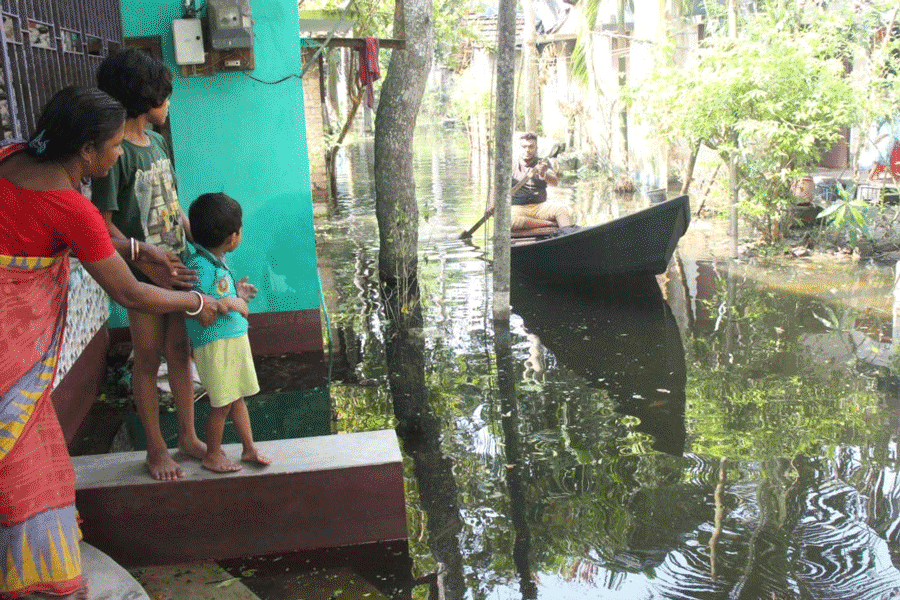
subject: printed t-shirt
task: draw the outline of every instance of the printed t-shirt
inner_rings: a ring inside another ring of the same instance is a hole
[[[94,179],[92,185],[92,201],[100,211],[111,211],[113,224],[127,237],[147,242],[180,255],[184,260],[185,240],[181,218],[182,210],[178,200],[174,171],[164,138],[152,130],[146,130],[151,145],[145,147],[136,145],[126,140],[122,144],[123,153],[110,170],[106,177]]]
[[[114,252],[106,225],[99,211],[90,201],[75,190],[61,189],[36,191],[23,189],[0,178],[0,254],[11,256],[53,256],[66,247],[70,248],[73,256],[84,262],[92,262],[109,258]]]
[[[197,270],[198,280],[195,285],[195,289],[216,299],[226,297],[238,297],[234,277],[226,263],[218,258],[203,247],[195,246],[196,252],[187,262],[186,267]],[[210,327],[204,327],[194,319],[186,319],[186,328],[193,347],[199,347],[219,339],[238,337],[248,332],[248,320],[236,311],[228,311],[225,315],[220,315]]]

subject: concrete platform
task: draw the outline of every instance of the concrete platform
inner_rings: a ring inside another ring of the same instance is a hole
[[[151,600],[144,589],[130,573],[105,554],[87,543],[81,542],[80,549],[82,560],[83,576],[88,592],[88,600]]]
[[[401,455],[394,430],[262,442],[258,444],[262,452],[274,458],[270,467],[245,466],[241,472],[217,475],[202,468],[197,460],[174,455],[188,474],[184,479],[161,483],[150,478],[144,467],[144,452],[73,457],[76,475],[76,503],[83,522],[84,539],[126,567],[134,567],[236,558],[406,539],[407,535]],[[232,458],[240,455],[240,445],[230,444],[224,448]]]

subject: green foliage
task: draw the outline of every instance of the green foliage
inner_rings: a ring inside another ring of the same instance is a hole
[[[570,61],[570,70],[572,78],[583,86],[589,85],[592,79],[589,73],[593,63],[591,56],[593,51],[593,38],[600,7],[602,0],[585,0],[580,4],[583,12],[582,29],[576,39]],[[616,4],[620,23],[624,18],[625,0],[621,0]]]
[[[834,33],[847,25],[849,18],[824,12],[808,24],[788,11],[774,9],[749,19],[737,38],[711,37],[698,52],[696,67],[686,68],[664,65],[655,69],[647,83],[629,93],[629,101],[637,105],[636,115],[652,125],[658,137],[670,143],[703,144],[715,150],[726,164],[732,155],[739,157],[738,180],[747,200],[743,207],[763,225],[780,221],[784,210],[795,201],[788,188],[795,178],[806,174],[841,134],[843,129],[860,122],[860,95],[845,73],[846,38]],[[778,238],[781,230],[773,227],[763,227],[766,238]]]
[[[837,194],[837,200],[820,214],[820,218],[825,219],[829,227],[845,232],[851,247],[856,248],[861,240],[871,240],[874,236],[872,225],[875,219],[873,215],[875,211],[872,205],[863,200],[854,198],[855,185],[846,187],[838,183],[836,188]]]
[[[465,24],[463,18],[470,13],[476,3],[453,0],[433,0],[434,30],[434,49],[436,63],[444,65],[454,70],[460,67],[461,48],[475,37],[473,30]],[[372,36],[382,38],[393,38],[397,34],[394,30],[394,11],[396,3],[394,0],[352,0],[347,19],[356,19],[355,36]],[[305,10],[322,9],[342,10],[347,3],[343,0],[308,0],[300,3],[300,7]]]

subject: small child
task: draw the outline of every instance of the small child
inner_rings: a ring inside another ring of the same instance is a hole
[[[241,460],[266,465],[272,463],[269,458],[260,454],[254,444],[249,416],[244,397],[258,393],[259,388],[248,338],[248,301],[256,296],[257,288],[247,282],[246,277],[236,282],[223,256],[235,250],[241,242],[242,210],[237,201],[222,193],[208,193],[198,197],[189,208],[189,218],[197,252],[186,265],[198,273],[197,289],[219,300],[228,307],[229,312],[219,318],[208,328],[191,319],[187,323],[188,334],[194,349],[194,358],[199,376],[208,393],[212,409],[206,424],[207,451],[201,462],[202,466],[212,471],[221,473],[237,471],[243,467],[227,458],[221,444],[226,419],[230,416],[243,446]]]

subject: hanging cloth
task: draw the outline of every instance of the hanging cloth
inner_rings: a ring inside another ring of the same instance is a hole
[[[366,103],[369,108],[372,108],[374,104],[374,97],[373,82],[380,78],[379,53],[379,44],[377,39],[372,37],[364,38],[364,43],[359,49],[359,56],[360,60],[359,71],[359,78],[360,84],[366,88]]]

